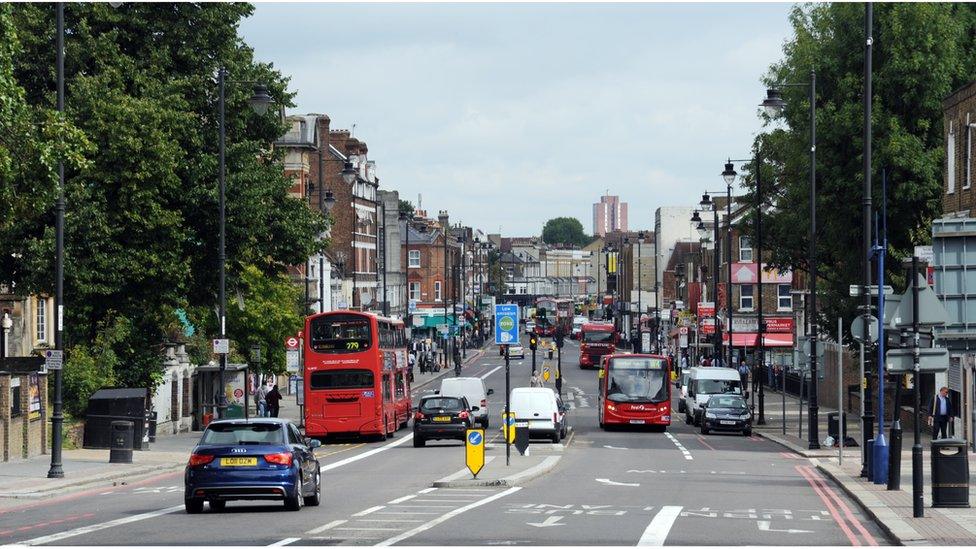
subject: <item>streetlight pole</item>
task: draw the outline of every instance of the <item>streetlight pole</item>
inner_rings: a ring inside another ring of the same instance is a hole
[[[358,173],[351,160],[352,156],[348,156],[344,162],[341,176],[345,184],[351,187],[351,204],[353,212],[351,223],[351,239],[350,244],[352,257],[351,262],[352,291],[349,305],[349,309],[355,309],[355,302],[357,286],[358,252],[355,246],[356,240],[356,229],[358,222],[358,212],[356,211],[355,194],[355,189],[352,187],[358,178]]]
[[[404,317],[406,321],[406,325],[411,328],[412,334],[412,325],[410,313],[410,284],[409,280],[410,258],[410,220],[411,214],[404,212],[400,212],[399,216],[404,222],[404,229],[406,245],[404,275],[404,293],[405,297],[404,304],[405,310]]]
[[[865,2],[865,13],[864,94],[863,92],[864,112],[863,192],[862,197],[862,216],[863,236],[862,263],[864,286],[863,334],[868,334],[868,316],[871,312],[871,274],[870,257],[871,253],[872,169],[872,73],[873,17],[873,3]],[[861,476],[868,477],[866,453],[871,451],[867,442],[874,438],[874,406],[868,372],[869,353],[865,353],[864,362],[864,414],[862,418],[863,455]],[[917,396],[919,389],[917,374],[915,389]],[[914,463],[914,446],[913,448],[913,465]],[[916,516],[922,516],[917,511]],[[915,422],[919,420],[916,415]]]
[[[56,206],[56,261],[55,322],[54,339],[55,349],[63,351],[62,339],[63,321],[63,281],[64,253],[63,238],[65,207],[64,186],[64,168],[63,159],[59,157],[58,164],[59,185]],[[62,464],[63,416],[62,388],[63,384],[62,369],[54,369],[55,385],[52,424],[52,446],[51,463],[47,476],[51,478],[64,478],[64,473]],[[59,1],[56,5],[57,49],[57,111],[63,116],[64,110],[64,3]]]
[[[655,295],[655,352],[661,353],[661,343],[660,292],[659,267],[659,257],[660,253],[659,244],[659,232],[658,227],[655,227],[655,246],[654,250],[655,256],[655,275],[654,279]]]
[[[637,313],[638,317],[638,330],[637,334],[636,351],[639,353],[644,351],[642,343],[642,336],[641,329],[642,327],[641,318],[643,314],[642,303],[642,247],[645,240],[645,233],[641,230],[638,234],[638,262],[637,267],[638,289],[638,309]]]

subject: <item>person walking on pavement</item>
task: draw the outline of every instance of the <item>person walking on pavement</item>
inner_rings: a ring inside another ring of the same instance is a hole
[[[933,427],[932,436],[933,441],[939,438],[948,438],[947,434],[948,426],[954,415],[952,403],[948,395],[948,387],[941,387],[937,395],[934,396],[930,408],[930,413],[929,424]],[[938,435],[941,431],[941,437]]]
[[[414,370],[416,359],[415,352],[411,351],[408,355],[408,363],[409,367],[408,374],[408,381],[413,384],[414,378]]]
[[[268,387],[264,384],[261,384],[256,390],[255,394],[257,405],[257,413],[258,417],[266,417],[267,409],[267,400],[266,398],[269,391]]]
[[[738,372],[740,376],[742,386],[747,388],[747,384],[749,373],[749,368],[745,362],[746,361],[742,361],[738,368]]]
[[[280,410],[280,402],[283,398],[278,389],[278,385],[276,383],[267,395],[266,398],[268,406],[270,417],[273,417],[277,418]]]
[[[456,344],[453,347],[453,357],[455,377],[460,376],[461,372],[461,354],[460,350]]]

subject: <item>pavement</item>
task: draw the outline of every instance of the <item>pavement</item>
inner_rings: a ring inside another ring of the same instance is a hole
[[[799,420],[799,399],[786,394],[787,411],[786,434],[783,434],[782,408],[782,393],[766,390],[766,427],[756,428],[754,432],[810,460],[816,467],[839,485],[849,496],[860,504],[892,540],[902,545],[976,545],[976,491],[969,490],[970,508],[931,508],[931,437],[929,429],[923,429],[920,444],[923,450],[922,465],[924,517],[915,518],[913,514],[911,449],[914,441],[912,431],[903,433],[899,490],[887,490],[886,484],[876,484],[861,475],[862,468],[861,447],[845,448],[842,461],[838,455],[838,447],[809,450],[808,417],[804,414],[801,432]],[[819,431],[821,442],[827,437],[826,414],[837,410],[821,404],[819,408]],[[848,435],[860,443],[861,433],[859,422],[852,414],[848,422]],[[976,454],[967,453],[969,472],[976,471]]]
[[[288,513],[279,502],[232,502],[216,518],[212,510],[193,516],[184,513],[181,471],[162,473],[125,485],[109,485],[0,508],[0,544],[105,546],[147,543],[177,546],[260,545],[425,545],[842,545],[889,544],[889,536],[864,509],[814,464],[762,437],[731,434],[704,434],[677,418],[664,434],[643,429],[605,430],[598,426],[599,382],[596,371],[579,369],[577,342],[567,342],[562,355],[563,395],[572,436],[560,444],[533,439],[525,457],[513,449],[509,466],[497,423],[504,405],[505,387],[529,386],[532,358],[511,361],[509,382],[502,358],[490,348],[465,366],[464,375],[480,377],[493,392],[487,402],[494,423],[486,436],[486,466],[475,480],[465,467],[465,447],[460,441],[432,441],[422,448],[412,447],[412,431],[401,428],[390,441],[328,440],[316,451],[323,475],[323,505]],[[415,383],[415,397],[436,389],[434,377]],[[536,368],[552,367],[540,354]]]

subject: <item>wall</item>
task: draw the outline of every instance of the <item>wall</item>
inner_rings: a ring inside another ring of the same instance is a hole
[[[152,399],[152,410],[157,413],[157,436],[190,431],[192,427],[192,390],[190,385],[195,368],[189,361],[184,345],[167,345],[165,353],[164,364],[163,380],[155,389]],[[173,400],[173,388],[175,384],[176,389],[175,394],[177,399]]]
[[[35,416],[31,419],[30,404],[30,375],[20,373],[0,372],[0,451],[0,460],[7,461],[22,459],[44,454],[48,445],[46,425],[48,416],[47,393],[47,374],[37,374],[40,404],[40,410],[35,412]],[[20,386],[19,396],[20,414],[12,417],[11,410],[12,385],[19,382]]]

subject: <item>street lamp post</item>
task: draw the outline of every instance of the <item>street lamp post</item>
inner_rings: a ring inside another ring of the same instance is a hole
[[[645,240],[645,233],[641,230],[638,234],[638,262],[637,267],[638,289],[638,309],[637,313],[638,323],[638,327],[636,347],[636,351],[639,353],[644,351],[642,341],[641,326],[642,328],[641,318],[643,314],[642,303],[642,251],[641,249]]]
[[[410,220],[411,214],[402,210],[399,214],[399,218],[404,221],[404,229],[406,246],[404,274],[404,292],[405,298],[404,302],[405,310],[404,317],[406,321],[406,326],[411,328],[412,334],[412,326],[410,314],[410,295],[409,290],[410,284],[409,280],[410,258]]]
[[[358,222],[358,213],[355,206],[355,189],[352,189],[351,195],[352,197],[351,202],[353,213],[351,232],[351,240],[350,244],[352,256],[351,261],[352,292],[349,307],[351,309],[356,309],[356,303],[357,278],[358,266],[358,252],[355,246],[356,242],[356,229]],[[358,173],[348,156],[343,165],[343,169],[340,174],[345,184],[352,187],[358,178]]]
[[[810,174],[809,193],[810,221],[808,251],[808,260],[810,267],[810,351],[810,389],[808,419],[808,449],[819,449],[818,397],[817,393],[818,377],[817,373],[818,365],[817,347],[818,343],[818,329],[816,312],[818,265],[816,251],[816,233],[817,229],[816,210],[816,77],[816,71],[810,70],[810,82],[788,83],[780,85],[787,87],[807,87],[809,92],[810,140]],[[865,182],[867,190],[866,197],[864,244],[866,256],[864,261],[868,265],[865,269],[866,285],[870,285],[870,253],[871,249],[870,226],[870,179]],[[767,90],[767,98],[760,104],[771,118],[781,114],[786,104],[776,86]],[[866,121],[870,120],[870,84],[869,82],[865,97],[866,113]],[[870,171],[870,141],[867,141],[865,158],[866,174]],[[868,303],[870,303],[870,292],[866,292]],[[865,71],[870,75],[870,68]]]
[[[462,323],[466,323],[465,315],[466,309],[466,295],[467,291],[465,281],[466,276],[465,267],[465,249],[466,237],[459,221],[458,226],[459,230],[458,241],[461,247],[460,252],[460,266],[458,270],[458,276],[459,292],[462,308]],[[460,334],[462,359],[466,359],[466,341],[465,332],[462,326],[457,326]],[[456,319],[456,303],[454,313]]]

